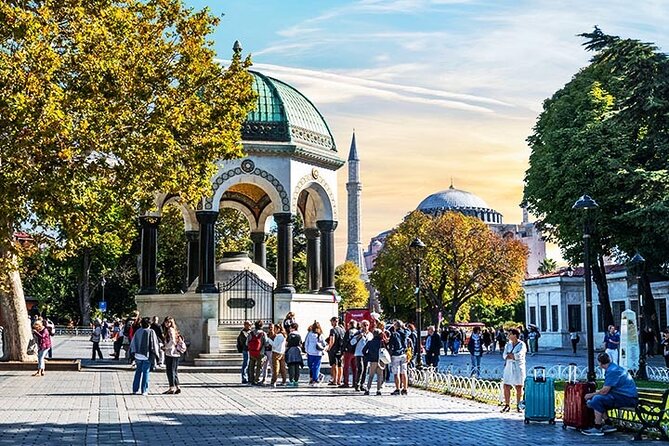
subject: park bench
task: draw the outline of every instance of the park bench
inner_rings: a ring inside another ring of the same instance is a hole
[[[636,431],[634,440],[641,440],[644,434],[657,433],[663,441],[669,441],[669,408],[668,404],[669,394],[669,389],[663,391],[658,389],[639,389],[639,402],[636,407],[625,407],[609,411],[609,417],[619,426]]]

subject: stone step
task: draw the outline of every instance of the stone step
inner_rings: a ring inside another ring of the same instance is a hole
[[[219,367],[236,367],[238,371],[241,366],[242,362],[242,357],[234,358],[227,358],[223,359],[211,358],[201,358],[197,357],[199,358],[194,358],[193,363],[194,367],[210,367],[214,366]]]

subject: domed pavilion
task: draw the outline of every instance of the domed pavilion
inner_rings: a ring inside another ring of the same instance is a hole
[[[277,228],[277,259],[276,286],[271,294],[273,314],[249,316],[274,322],[291,310],[326,323],[337,311],[334,295],[334,233],[338,223],[337,196],[337,171],[344,163],[337,150],[335,140],[325,119],[311,101],[298,90],[282,81],[256,71],[250,71],[257,96],[255,109],[249,114],[242,130],[242,144],[245,158],[231,160],[211,160],[220,167],[211,181],[211,191],[194,209],[177,196],[157,194],[155,212],[140,217],[142,242],[141,267],[141,288],[136,300],[142,314],[172,314],[177,317],[189,319],[191,342],[201,333],[214,333],[225,305],[219,299],[225,285],[217,283],[214,237],[214,227],[221,208],[233,208],[245,216],[249,224],[253,243],[252,261],[262,268],[266,267],[266,241],[272,220]],[[156,287],[156,267],[157,237],[162,209],[168,205],[178,205],[183,216],[188,244],[187,280],[190,288],[183,296],[160,294]],[[296,295],[293,283],[293,223],[299,213],[304,224],[307,241],[308,295]],[[201,352],[215,349],[214,343],[208,344],[206,335],[194,349]]]

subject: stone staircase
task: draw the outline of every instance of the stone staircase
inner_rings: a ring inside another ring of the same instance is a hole
[[[238,335],[241,327],[226,327],[220,326],[218,332],[220,347],[218,353],[203,353],[198,355],[193,361],[193,371],[214,371],[224,373],[239,373],[242,365],[242,355],[237,352],[236,341]]]

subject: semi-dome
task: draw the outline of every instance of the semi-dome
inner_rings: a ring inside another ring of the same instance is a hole
[[[248,270],[256,275],[258,278],[274,287],[276,284],[276,280],[270,272],[258,265],[252,262],[247,253],[236,252],[232,253],[225,253],[221,263],[216,267],[215,276],[216,283],[226,283],[244,270]]]
[[[418,205],[417,209],[426,214],[437,215],[450,211],[459,212],[463,214],[476,217],[487,223],[502,223],[502,215],[493,209],[489,208],[488,204],[480,197],[472,193],[454,188],[452,184],[448,189],[437,192],[428,196]]]
[[[288,152],[308,158],[318,159],[341,166],[343,162],[337,155],[335,140],[323,116],[309,99],[296,89],[282,81],[255,71],[249,71],[253,78],[252,86],[257,95],[255,108],[248,115],[242,130],[243,142],[249,152]],[[272,143],[279,144],[259,144],[255,142]]]

